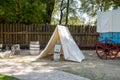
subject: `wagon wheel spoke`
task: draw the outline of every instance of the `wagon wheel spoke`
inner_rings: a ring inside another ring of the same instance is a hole
[[[109,49],[114,48],[113,44],[109,44],[108,47]]]
[[[104,53],[104,45],[100,44],[99,43],[96,47],[96,49],[99,49],[99,51],[103,51]]]
[[[103,43],[100,44],[99,42],[96,46],[96,52],[99,58],[102,59],[107,59],[107,53],[105,53],[105,47]]]
[[[105,47],[108,48],[109,48],[115,44],[113,41],[109,40],[105,40]]]
[[[110,59],[115,59],[116,58],[119,51],[119,50],[116,44],[112,44],[114,45],[110,46],[110,52],[109,53]]]
[[[97,44],[97,47],[101,48],[103,51],[104,47],[104,44],[99,44],[101,43]]]
[[[113,47],[114,44],[112,43],[111,45],[110,42],[107,46],[107,48],[109,48]]]
[[[102,41],[96,45],[96,52],[99,58],[102,59],[115,59],[117,55],[119,50],[117,46],[118,45],[114,45],[116,44],[112,41],[110,40],[104,40]],[[103,52],[100,52],[101,51]]]
[[[102,53],[104,54],[99,54],[101,60],[102,59],[108,59],[108,53],[106,52]]]
[[[97,54],[100,59],[106,59],[107,55],[103,52],[105,51],[101,51],[101,53],[99,50],[98,54]]]
[[[114,49],[110,49],[109,53],[110,59],[115,59],[116,58],[118,53],[118,49],[116,48],[112,48]]]
[[[111,50],[119,51],[118,47],[116,46],[118,45],[113,45],[108,48]]]

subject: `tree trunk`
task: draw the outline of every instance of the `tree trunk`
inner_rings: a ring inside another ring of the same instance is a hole
[[[69,0],[67,0],[67,7],[66,11],[67,9],[66,14],[66,21],[65,25],[69,24],[68,23],[68,19],[69,9]]]
[[[46,17],[48,17],[46,21],[46,23],[50,24],[51,22],[51,18],[54,7],[55,3],[55,0],[49,0],[46,5],[47,5],[46,9],[47,13],[48,16]]]
[[[61,1],[60,10],[60,17],[59,24],[62,24],[63,12],[64,8],[62,8],[63,4],[63,2],[64,0]]]

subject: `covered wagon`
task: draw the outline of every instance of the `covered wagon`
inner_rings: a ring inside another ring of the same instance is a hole
[[[120,50],[120,46],[119,48],[120,42],[120,9],[116,9],[118,10],[113,10],[106,12],[98,12],[97,27],[97,31],[100,35],[98,38],[98,43],[96,45],[96,52],[99,58],[102,59],[115,59],[117,56]]]

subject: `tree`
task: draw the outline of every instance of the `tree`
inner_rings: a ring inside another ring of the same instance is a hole
[[[71,17],[76,17],[76,16],[79,18],[75,18],[73,19],[78,19],[80,20],[75,20],[77,21],[81,21],[80,18],[80,17],[77,12],[78,8],[79,7],[75,5],[79,2],[75,0],[69,0],[68,4],[69,3],[68,7],[69,5],[69,10],[68,8],[69,12],[67,14],[67,0],[57,0],[55,6],[53,13],[53,15],[52,21],[56,21],[54,20],[53,19],[58,18],[59,20],[59,22],[58,23],[63,25],[68,24],[69,26],[69,23],[72,22],[70,18]],[[77,24],[79,23],[75,23],[73,24]],[[66,20],[67,19],[69,20]],[[67,23],[67,21],[68,21],[68,22]],[[80,23],[81,23],[82,22],[80,22]],[[57,24],[57,23],[56,22],[56,24]],[[69,22],[69,21],[70,21],[70,22]]]
[[[106,11],[112,8],[116,8],[120,7],[120,1],[118,0],[80,0],[81,2],[81,6],[80,11],[83,11],[81,12],[86,13],[91,16],[95,16],[97,13],[97,11]]]
[[[16,6],[14,1],[12,0],[11,1],[7,0],[1,0],[0,3],[0,22],[16,22],[16,20],[18,20],[17,15],[16,11],[17,13],[16,9]]]
[[[80,0],[81,2],[81,8],[78,10],[82,13],[87,13],[89,17],[96,19],[97,12],[100,11],[107,11],[113,9],[117,9],[120,5],[120,1],[116,0]],[[95,19],[93,23],[97,24],[96,23],[96,21]],[[90,21],[91,21],[91,20],[90,19]]]
[[[64,0],[62,0],[60,6],[60,17],[59,24],[63,23],[62,22],[63,14],[63,12],[66,7],[66,5],[64,6],[63,7],[64,3],[63,4]]]
[[[112,5],[115,10],[117,8],[120,7],[120,1],[118,0],[111,0],[113,5]]]
[[[27,1],[25,0],[21,0],[21,13],[20,14],[21,16],[19,20],[22,20],[19,22],[24,23],[46,23],[47,16],[46,9],[45,11],[46,7],[46,4],[45,4],[38,0],[30,1],[25,2]]]
[[[56,0],[48,0],[50,1],[46,0],[41,0],[42,2],[46,4],[46,10],[47,16],[46,23],[50,23],[51,21],[52,13],[54,9],[55,1]]]
[[[73,16],[69,17],[69,23],[67,24],[72,25],[79,25],[83,24],[82,21],[77,17],[79,16],[74,16],[72,17]]]
[[[99,11],[104,11],[108,10],[111,6],[111,4],[112,2],[108,0],[81,0],[81,6],[80,10],[84,13],[86,13],[91,16],[95,16],[98,10]]]
[[[1,0],[0,3],[0,22],[16,23],[19,23],[17,22],[22,23],[50,23],[51,21],[52,12],[54,8],[54,6],[55,0],[48,0],[50,1],[46,0]]]

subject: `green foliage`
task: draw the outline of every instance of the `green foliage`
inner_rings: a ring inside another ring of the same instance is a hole
[[[83,11],[84,14],[85,12],[89,15],[94,17],[97,13],[99,11],[106,11],[110,9],[111,8],[118,8],[120,5],[120,1],[118,0],[80,0],[81,2],[81,6],[80,10]]]
[[[17,19],[16,7],[15,9],[16,6],[14,2],[15,1],[10,0],[12,1],[6,0],[1,0],[0,5],[0,17],[1,21],[6,22],[15,22]]]
[[[48,0],[50,1],[44,0],[1,0],[0,3],[0,22],[15,23],[29,23],[27,24],[32,23],[47,23],[48,21],[48,24],[51,20],[51,17],[52,11],[54,7],[54,1],[56,0]]]
[[[112,5],[115,10],[117,8],[120,7],[120,1],[118,0],[110,0],[112,1]]]
[[[59,24],[59,20],[60,19],[56,18],[53,17],[51,21],[52,26],[53,25],[55,25]]]
[[[45,8],[46,8],[46,4],[44,4],[41,2],[37,0],[33,1],[32,3],[28,1],[29,2],[25,2],[25,0],[22,0],[21,3],[22,4],[24,5],[21,5],[20,18],[21,18],[20,23],[22,20],[23,24],[24,22],[27,23],[44,23],[46,18],[48,18],[45,16],[47,16]]]
[[[82,11],[87,13],[91,16],[95,16],[98,10],[99,11],[104,11],[108,10],[111,6],[111,1],[107,0],[81,0],[82,5],[81,6]]]
[[[68,25],[72,25],[70,24],[74,25],[78,25],[82,23],[80,17],[77,12],[78,10],[78,5],[75,5],[79,2],[75,0],[70,0],[69,7],[68,21]],[[63,11],[62,22],[63,23],[60,23],[64,25],[66,21],[66,12],[67,0],[63,0],[63,5],[61,7],[61,2],[62,0],[56,0],[55,7],[53,13],[52,24],[55,23],[53,24],[58,24],[60,19],[59,19],[61,14],[60,13],[60,9],[63,9],[62,13]],[[73,20],[73,18],[74,18],[74,19]],[[57,19],[57,20],[56,21],[56,19]]]
[[[82,25],[82,21],[76,16],[72,17],[70,17],[69,20],[68,24],[71,25]]]
[[[14,77],[1,74],[0,75],[0,80],[21,80],[19,79]]]
[[[81,8],[79,8],[79,12],[83,13],[87,13],[87,15],[88,15],[90,20],[89,22],[91,25],[91,20],[90,18],[93,18],[95,20],[93,21],[92,22],[93,23],[96,25],[96,19],[97,21],[96,16],[98,11],[107,11],[113,9],[117,9],[120,5],[120,1],[118,0],[78,0],[81,1]]]

